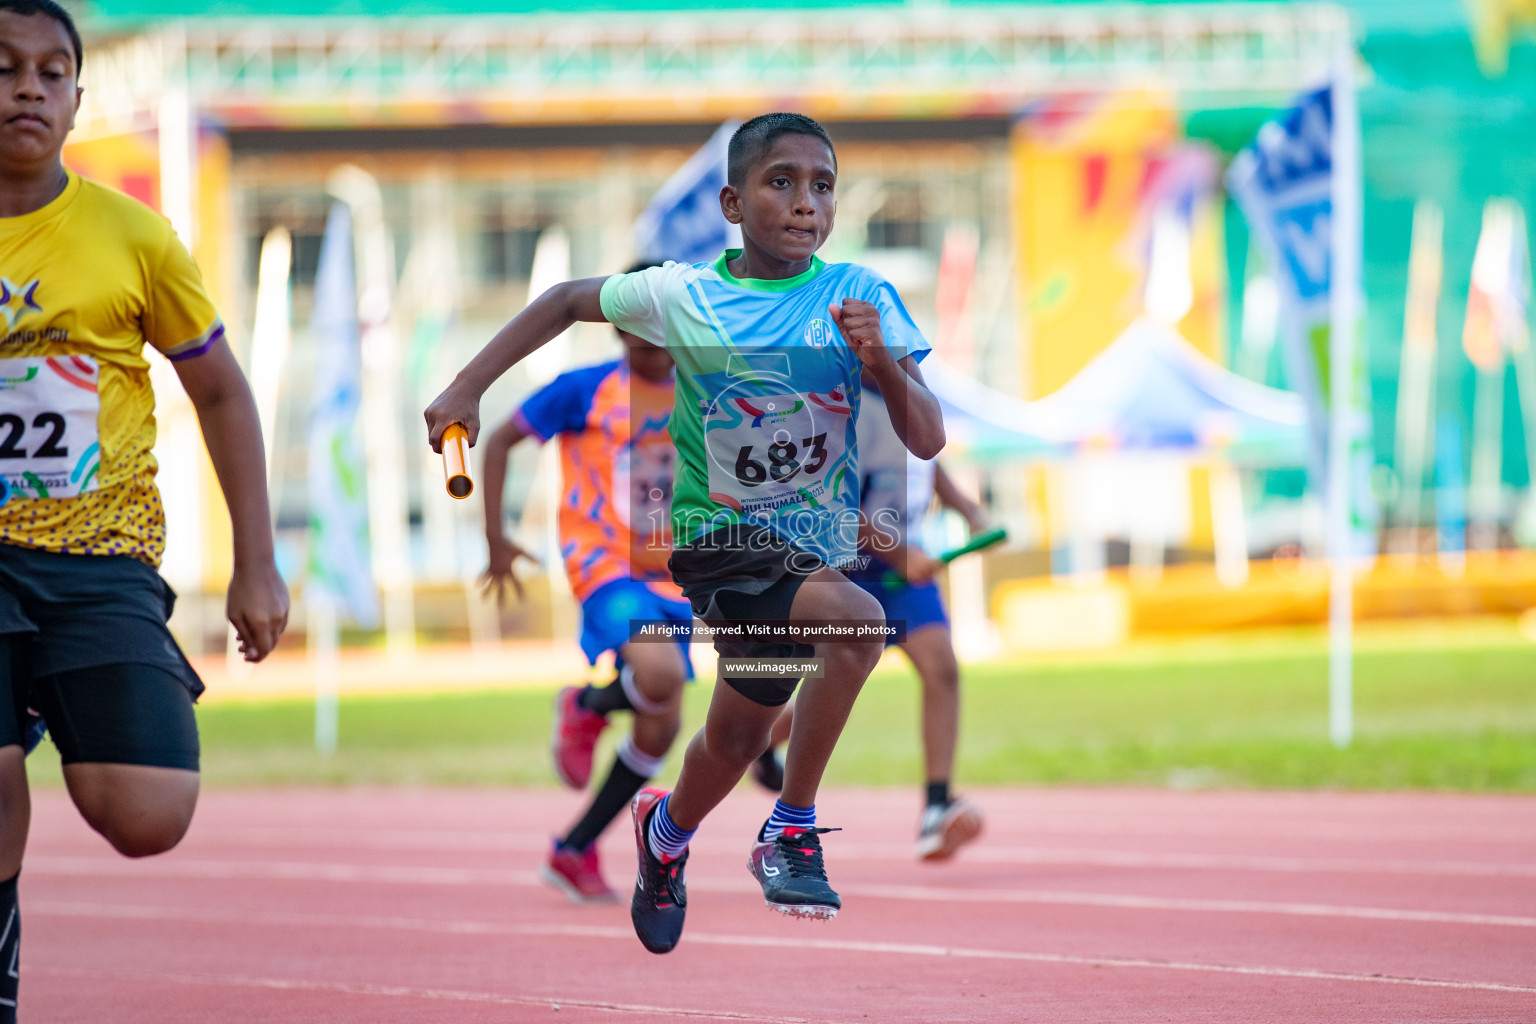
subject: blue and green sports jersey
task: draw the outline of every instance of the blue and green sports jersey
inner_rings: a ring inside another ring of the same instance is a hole
[[[837,567],[856,555],[859,500],[856,433],[862,364],[834,323],[827,307],[850,298],[871,302],[880,312],[883,337],[896,360],[911,355],[921,361],[930,348],[891,285],[876,273],[856,264],[827,264],[816,258],[805,273],[783,280],[737,279],[726,266],[740,251],[728,250],[712,264],[670,264],[608,279],[601,290],[602,313],[615,327],[668,349],[677,364],[676,397],[670,430],[677,452],[672,512],[674,542],[683,545],[718,527],[740,521],[756,522]]]

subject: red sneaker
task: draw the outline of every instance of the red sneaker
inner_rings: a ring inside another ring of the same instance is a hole
[[[596,742],[608,723],[606,717],[580,707],[577,702],[581,687],[565,687],[558,692],[555,702],[555,717],[551,740],[551,754],[556,773],[565,785],[576,790],[584,789],[590,780]]]
[[[617,897],[602,878],[595,844],[582,851],[562,847],[557,839],[540,872],[544,881],[565,893],[570,900],[579,905],[616,902]]]

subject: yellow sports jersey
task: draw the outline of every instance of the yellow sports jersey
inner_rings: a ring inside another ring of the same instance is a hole
[[[164,516],[154,480],[155,402],[143,348],[146,342],[174,361],[200,355],[223,336],[223,329],[192,259],[164,218],[136,200],[72,173],[62,194],[43,208],[21,216],[0,219],[0,543],[78,554],[122,554],[157,567],[164,547]]]

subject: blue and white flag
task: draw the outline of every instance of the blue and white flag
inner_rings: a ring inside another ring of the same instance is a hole
[[[1332,237],[1332,88],[1326,87],[1297,96],[1292,105],[1262,126],[1251,143],[1235,157],[1226,175],[1227,184],[1253,227],[1279,258],[1278,272],[1293,305],[1306,309],[1322,304],[1322,315],[1326,318],[1326,301],[1330,288]]]
[[[725,248],[740,247],[740,228],[726,221],[719,204],[720,191],[727,183],[727,152],[729,140],[740,122],[726,122],[658,191],[636,222],[633,231],[636,250],[644,260],[660,262],[700,263],[714,260]]]
[[[317,360],[308,441],[308,474],[310,517],[308,584],[327,596],[339,608],[345,608],[362,628],[375,628],[379,622],[379,603],[370,568],[367,495],[364,480],[364,458],[356,423],[361,395],[361,358],[351,210],[345,203],[335,203],[328,216],[317,269],[311,327],[316,337]]]
[[[1312,436],[1312,470],[1320,474],[1325,461],[1330,379],[1336,374],[1331,362],[1333,293],[1337,286],[1359,293],[1360,281],[1335,281],[1337,234],[1334,227],[1334,203],[1340,186],[1357,188],[1358,166],[1340,169],[1333,84],[1297,95],[1290,106],[1262,125],[1252,142],[1235,157],[1226,174],[1226,185],[1271,259],[1280,294],[1279,337],[1287,378],[1307,404]],[[1348,395],[1351,414],[1348,430],[1360,448],[1365,436],[1363,393]],[[1365,380],[1349,367],[1343,376],[1358,383],[1350,390],[1358,393]],[[1357,228],[1343,244],[1360,246]]]
[[[1291,106],[1260,127],[1253,141],[1234,158],[1226,174],[1227,187],[1271,258],[1280,292],[1280,337],[1289,381],[1303,395],[1316,436],[1315,451],[1321,456],[1321,432],[1326,421],[1324,397],[1328,352],[1332,258],[1332,88],[1326,87],[1297,96]]]
[[[1376,517],[1367,485],[1372,460],[1366,377],[1359,371],[1364,347],[1334,336],[1342,295],[1350,296],[1349,308],[1358,310],[1362,237],[1359,216],[1360,175],[1357,122],[1341,113],[1338,82],[1297,95],[1291,105],[1261,126],[1252,142],[1235,156],[1226,174],[1227,187],[1270,257],[1279,290],[1279,337],[1288,380],[1307,405],[1311,438],[1310,468],[1322,481],[1328,453],[1338,447],[1330,438],[1330,426],[1344,436],[1353,524],[1360,548]],[[1349,351],[1349,366],[1336,365],[1338,351]],[[1335,225],[1335,214],[1346,202],[1351,212]],[[1330,393],[1335,380],[1347,382],[1337,399]],[[1353,314],[1347,318],[1352,334],[1358,335],[1358,322]],[[1336,425],[1331,414],[1341,412]]]

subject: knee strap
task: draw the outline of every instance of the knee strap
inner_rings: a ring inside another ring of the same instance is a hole
[[[632,736],[626,736],[617,747],[616,758],[636,774],[648,780],[658,775],[663,767],[665,757],[648,755],[637,747]]]
[[[664,713],[668,708],[667,702],[654,701],[641,692],[635,681],[633,667],[627,664],[620,671],[619,681],[626,696],[629,700],[634,710],[640,713],[656,715]]]

